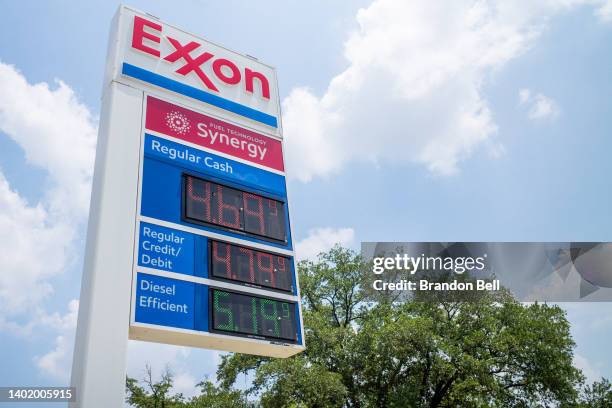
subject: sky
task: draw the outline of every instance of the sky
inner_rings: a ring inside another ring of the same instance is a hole
[[[195,1],[133,1],[127,4],[237,51],[254,56],[278,68],[293,228],[299,258],[310,258],[336,242],[358,249],[361,241],[612,241],[612,160],[612,102],[610,41],[612,37],[612,0],[468,1],[389,0],[285,2]],[[0,359],[9,370],[0,370],[0,385],[63,385],[69,382],[104,67],[110,21],[119,3],[111,1],[0,1],[0,241]],[[576,345],[575,363],[592,380],[602,376],[612,378],[612,355],[608,346],[612,333],[612,306],[608,303],[565,304]],[[127,374],[140,378],[147,362],[157,374],[168,364],[176,374],[175,390],[189,394],[202,378],[213,379],[219,356],[217,352],[130,341]]]

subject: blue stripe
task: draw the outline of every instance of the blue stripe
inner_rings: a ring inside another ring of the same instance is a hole
[[[124,62],[121,70],[123,74],[152,84],[160,87],[201,101],[231,112],[276,128],[277,126],[277,118],[273,116],[207,92],[160,75]]]

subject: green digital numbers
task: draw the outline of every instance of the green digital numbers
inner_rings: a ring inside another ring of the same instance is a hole
[[[283,318],[285,318],[289,319],[290,317],[290,313],[289,304],[287,303],[281,303],[281,305],[283,312]]]
[[[258,333],[258,327],[257,322],[258,318],[257,313],[257,303],[256,298],[251,298],[251,313],[252,323],[253,333],[256,334]]]
[[[230,332],[234,335],[252,335],[296,341],[298,327],[296,319],[295,304],[279,300],[269,299],[261,297],[211,288],[212,329],[226,332]]]
[[[277,310],[277,302],[272,300],[266,299],[261,299],[261,315],[264,320],[267,320],[273,323],[274,331],[274,336],[279,337],[280,335],[280,325],[279,318]],[[268,313],[266,309],[268,305],[272,305],[271,306],[272,313]]]
[[[230,294],[226,292],[218,291],[214,291],[214,309],[217,315],[226,315],[226,323],[216,322],[216,328],[223,330],[235,331],[234,325],[233,312],[231,307],[226,307],[221,304],[221,298],[229,298]]]

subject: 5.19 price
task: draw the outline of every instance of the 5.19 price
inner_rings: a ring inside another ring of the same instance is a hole
[[[212,306],[212,326],[213,330],[245,335],[250,335],[295,341],[297,336],[296,312],[294,303],[236,293],[211,288]]]

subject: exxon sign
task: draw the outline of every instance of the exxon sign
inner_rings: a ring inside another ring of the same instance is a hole
[[[117,65],[114,69],[114,79],[133,79],[174,92],[180,97],[186,97],[207,103],[221,115],[229,114],[248,121],[249,125],[279,136],[278,126],[279,104],[275,69],[250,57],[230,51],[225,48],[161,22],[152,16],[127,9],[122,15],[119,24],[118,38],[110,43],[117,46]]]

